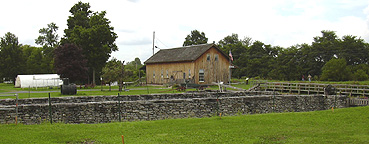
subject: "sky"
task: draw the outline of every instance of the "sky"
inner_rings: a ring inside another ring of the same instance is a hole
[[[369,43],[369,0],[363,0],[103,0],[79,0],[85,3],[89,3],[93,12],[107,11],[106,17],[111,21],[111,25],[118,36],[116,43],[119,50],[110,54],[116,59],[128,62],[133,61],[137,56],[143,62],[152,56],[153,34],[155,30],[155,37],[154,44],[159,48],[154,51],[182,46],[186,36],[194,29],[205,33],[209,43],[216,42],[233,33],[238,34],[240,39],[248,37],[273,46],[287,47],[304,43],[311,44],[315,36],[321,36],[321,30],[330,30],[335,31],[339,38],[346,35],[357,36]],[[67,27],[67,18],[72,14],[68,10],[79,1],[75,0],[65,0],[61,1],[47,0],[11,0],[0,2],[1,21],[0,26],[0,37],[4,37],[6,32],[11,32],[17,36],[20,44],[36,46],[35,40],[39,35],[38,30],[45,27],[53,21],[59,27],[58,34],[62,38]]]

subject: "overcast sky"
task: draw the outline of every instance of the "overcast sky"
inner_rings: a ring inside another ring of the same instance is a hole
[[[144,63],[152,54],[152,44],[153,30],[156,34],[155,45],[162,49],[182,46],[185,38],[191,31],[196,29],[206,34],[209,39],[208,43],[216,42],[233,33],[239,34],[239,38],[249,37],[274,46],[288,47],[297,44],[307,43],[311,44],[314,36],[321,36],[321,30],[334,30],[339,37],[346,35],[358,36],[369,43],[369,0],[363,0],[113,0],[82,0],[82,2],[89,2],[92,11],[105,11],[118,37],[116,41],[119,51],[113,52],[111,56],[120,60],[131,61],[138,56]],[[61,38],[67,26],[67,20],[70,15],[69,9],[79,1],[73,0],[64,0],[60,1],[48,0],[9,0],[0,2],[1,21],[0,26],[0,37],[4,36],[6,32],[10,32],[18,36],[20,44],[36,46],[35,40],[39,35],[38,31],[53,21],[59,28],[58,33]]]

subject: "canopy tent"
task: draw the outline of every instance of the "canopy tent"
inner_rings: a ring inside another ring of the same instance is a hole
[[[58,86],[63,84],[63,81],[61,80],[59,75],[55,74],[38,74],[34,75],[18,75],[16,79],[15,86],[17,88],[24,88],[33,87],[45,87]]]

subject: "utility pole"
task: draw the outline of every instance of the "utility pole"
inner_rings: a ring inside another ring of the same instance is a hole
[[[154,47],[155,35],[155,30],[153,33],[153,46],[152,48],[153,52],[153,56],[154,54]]]

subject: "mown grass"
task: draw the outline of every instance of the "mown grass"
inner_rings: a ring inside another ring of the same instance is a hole
[[[19,88],[14,88],[14,86],[10,84],[0,84],[0,90],[4,91],[0,91],[0,95],[9,95],[13,95],[17,93],[20,99],[25,98],[35,98],[48,97],[49,92],[51,97],[55,97],[78,96],[95,96],[106,95],[118,95],[118,93],[121,95],[138,95],[149,94],[172,93],[183,93],[183,91],[178,91],[175,89],[170,88],[162,86],[129,86],[127,87],[128,91],[118,91],[118,86],[113,86],[110,91],[108,86],[103,86],[101,89],[101,86],[97,86],[93,88],[86,88],[88,89],[82,88],[83,89],[78,88],[77,90],[77,94],[75,95],[61,95],[60,89],[56,88],[51,89],[45,88],[38,88],[37,91],[35,87],[30,89],[26,88],[23,89]],[[218,90],[218,86],[212,86],[208,88],[206,89],[208,90]],[[0,99],[12,98],[16,98],[13,96],[3,97],[3,96]],[[185,91],[198,91],[195,89],[188,89]],[[103,91],[100,90],[102,89]]]
[[[308,80],[302,81],[282,81],[272,80],[268,80],[268,82],[281,82],[296,83],[313,83],[328,84],[342,84],[357,85],[369,85],[369,81],[311,81],[309,82]]]
[[[173,89],[162,86],[141,86],[137,87],[131,85],[126,88],[130,89],[129,91],[125,91],[121,92],[118,91],[118,86],[113,86],[109,92],[109,86],[104,86],[102,87],[103,91],[101,91],[101,86],[97,86],[93,88],[83,89],[85,88],[79,89],[76,96],[87,96],[110,95],[118,95],[119,92],[121,96],[122,95],[135,95],[148,94],[171,93],[182,93]],[[14,88],[14,84],[6,84],[0,83],[0,95],[6,94],[9,95],[13,94],[18,93],[19,98],[31,98],[48,97],[48,93],[50,92],[52,97],[58,97],[71,96],[69,95],[60,95],[60,89],[54,87],[53,89],[45,88],[22,88],[24,89],[18,88]],[[335,82],[313,81],[311,83],[335,84],[350,84],[369,85],[369,81],[357,81]],[[245,89],[247,90],[253,86],[252,83],[255,83],[255,80],[250,80],[248,85],[244,84],[233,84],[232,86]],[[279,81],[267,80],[270,82],[282,82],[301,83],[303,82],[308,83],[308,81]],[[207,89],[213,90],[218,90],[218,86],[212,86]],[[244,80],[238,79],[232,79],[232,81],[240,82],[244,82]],[[0,99],[9,98],[15,98],[11,96],[12,97],[0,97]],[[196,89],[189,89],[186,91],[196,91]]]
[[[63,124],[59,123],[53,124],[45,123],[38,125],[24,125],[4,124],[0,125],[0,129],[3,133],[0,135],[1,143],[89,143],[122,143],[121,135],[124,135],[125,143],[194,143],[280,143],[369,143],[369,107],[354,107],[356,108],[335,109],[333,113],[331,110],[310,112],[292,113],[282,113],[262,114],[221,117],[201,118],[173,119],[153,121],[119,122],[100,124]]]

